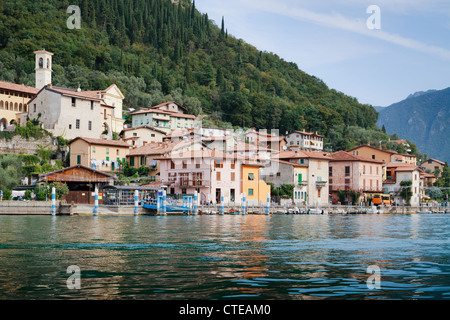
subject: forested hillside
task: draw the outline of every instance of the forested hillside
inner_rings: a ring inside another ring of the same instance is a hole
[[[306,129],[330,136],[329,145],[338,148],[350,147],[360,142],[347,135],[354,127],[373,130],[363,130],[363,139],[369,139],[373,134],[382,135],[376,124],[378,115],[374,108],[360,103],[354,98],[327,87],[323,81],[301,71],[295,63],[287,62],[273,53],[261,52],[251,45],[227,33],[226,18],[218,26],[195,8],[195,2],[185,1],[175,4],[168,0],[0,0],[0,80],[34,85],[34,58],[33,51],[44,48],[54,53],[53,68],[53,85],[76,88],[80,85],[83,90],[103,89],[115,82],[126,95],[125,106],[129,108],[146,107],[169,100],[174,100],[184,105],[194,114],[205,114],[217,124],[227,123],[237,126],[280,129],[281,134],[287,131]],[[78,5],[81,9],[81,29],[68,30],[66,23],[69,16],[66,12],[68,5]]]

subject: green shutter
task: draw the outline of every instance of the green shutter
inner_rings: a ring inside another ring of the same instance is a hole
[[[81,164],[81,155],[77,155],[77,164]]]
[[[300,185],[302,181],[302,174],[298,174],[298,184]]]
[[[130,166],[134,167],[134,158],[132,155],[130,158]]]

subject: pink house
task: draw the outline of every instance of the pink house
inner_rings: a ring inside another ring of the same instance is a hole
[[[329,178],[330,194],[336,199],[338,199],[337,195],[339,190],[352,190],[360,192],[364,197],[383,192],[383,162],[359,156],[353,155],[344,151],[340,151],[329,155],[331,159],[329,165]]]
[[[242,162],[246,159],[238,155],[227,154],[213,150],[206,149],[195,151],[191,151],[180,153],[175,153],[166,158],[158,158],[160,161],[161,179],[168,187],[168,194],[193,194],[197,191],[201,203],[220,203],[223,195],[224,202],[240,202],[241,183],[241,170]]]

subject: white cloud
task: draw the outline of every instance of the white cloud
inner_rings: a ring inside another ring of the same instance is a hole
[[[450,50],[428,44],[412,39],[380,30],[369,30],[366,25],[366,20],[362,19],[350,19],[338,13],[320,13],[292,5],[286,5],[286,3],[263,0],[256,1],[252,0],[243,0],[247,5],[260,10],[278,14],[300,20],[335,29],[339,29],[371,37],[420,52],[433,55],[450,61]],[[395,0],[398,5],[402,4],[406,6],[407,0]],[[389,2],[382,0],[375,1],[386,5]],[[417,0],[412,2],[412,5],[422,3]],[[435,4],[442,1],[434,0]]]

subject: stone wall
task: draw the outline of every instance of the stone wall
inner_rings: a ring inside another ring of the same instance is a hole
[[[0,215],[51,215],[51,208],[52,206],[51,201],[0,201]],[[72,215],[75,208],[71,205],[63,204],[59,201],[56,201],[56,215]]]
[[[55,151],[57,150],[57,143],[55,138],[49,137],[43,138],[38,140],[31,138],[28,140],[18,135],[9,140],[5,139],[0,139],[0,152],[5,153],[26,154],[30,155],[32,154],[36,154],[36,150],[39,149],[39,146],[47,148],[51,147],[50,148]]]

